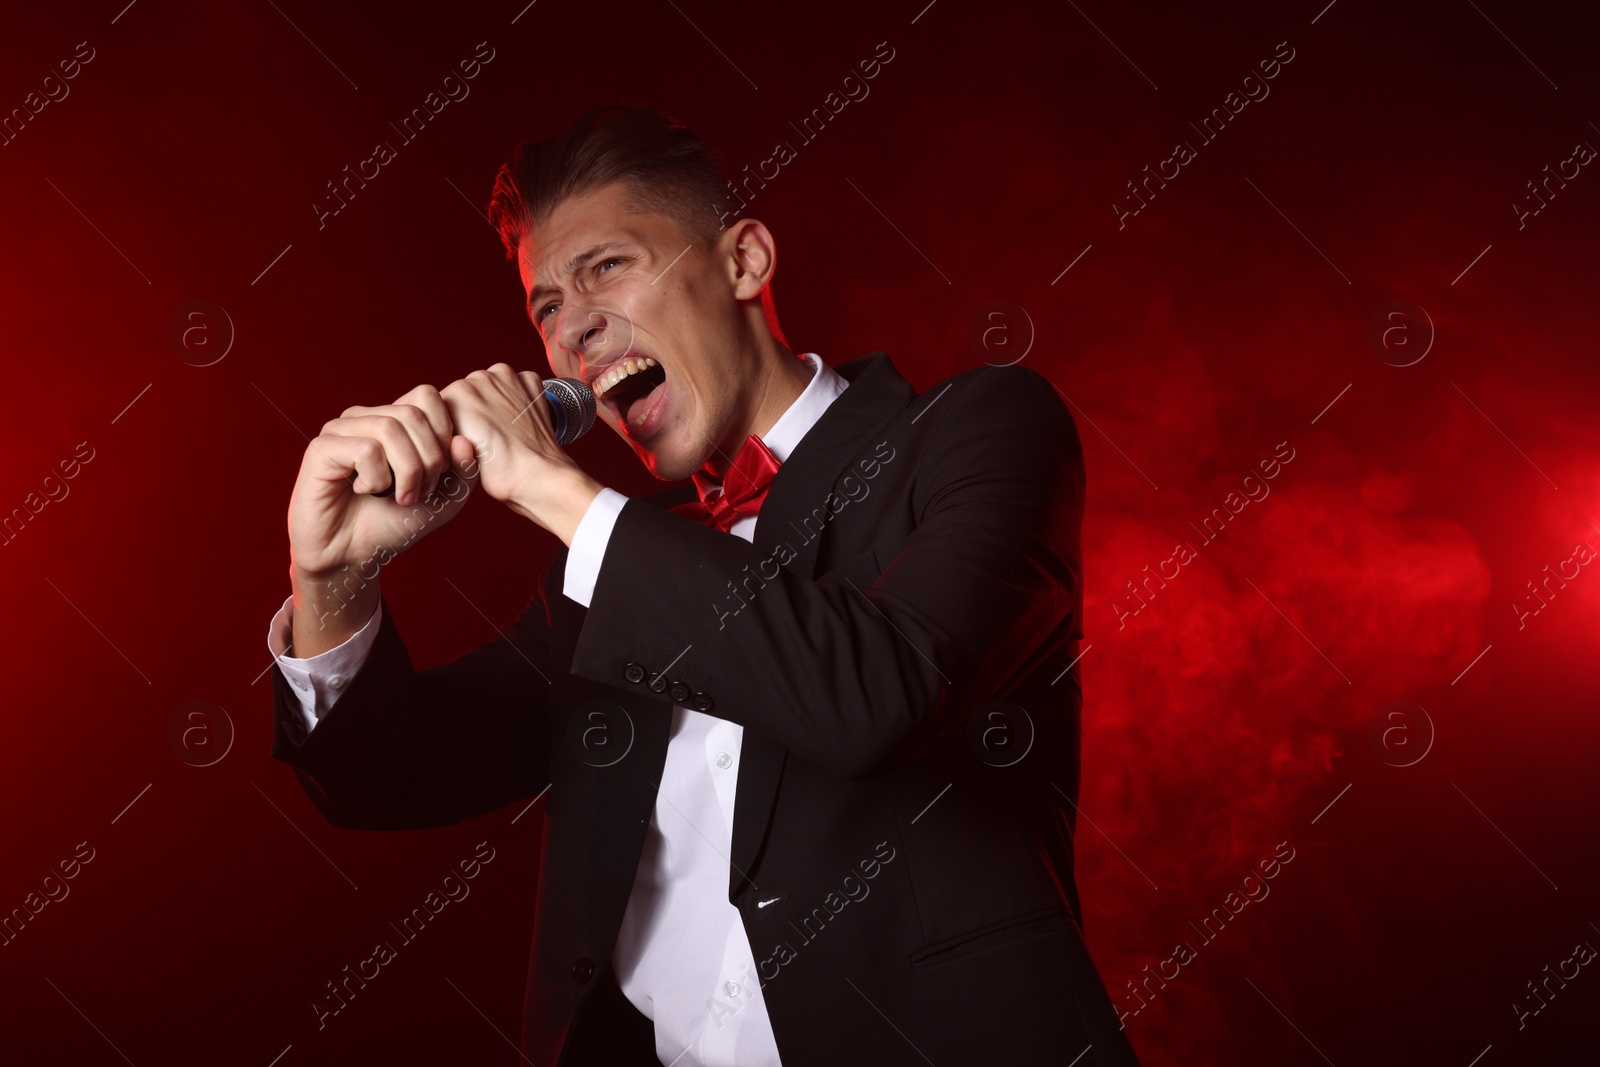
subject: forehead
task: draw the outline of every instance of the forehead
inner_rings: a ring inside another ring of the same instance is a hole
[[[618,181],[563,200],[543,223],[532,225],[518,245],[518,264],[524,287],[532,297],[560,282],[594,256],[628,247],[650,247],[664,239],[674,224],[661,215],[631,211],[626,200],[626,188]]]

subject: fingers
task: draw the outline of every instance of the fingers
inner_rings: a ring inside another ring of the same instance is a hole
[[[312,462],[312,456],[318,457],[314,469],[319,469],[322,481],[344,481],[355,475],[353,490],[359,494],[371,494],[389,487],[391,480],[391,467],[382,444],[376,438],[360,436],[343,436],[331,433],[324,433],[311,442],[307,455],[308,464]]]
[[[480,401],[496,394],[521,417],[543,400],[544,380],[535,371],[517,371],[502,361],[472,373],[441,390],[423,383],[386,406],[352,406],[322,427],[322,435],[312,443],[325,461],[321,466],[327,479],[354,477],[353,488],[356,493],[394,495],[397,502],[407,507],[423,496],[436,493],[441,477],[453,467],[471,480],[484,456],[478,453],[482,445],[459,432],[457,410],[469,396]]]
[[[473,371],[466,376],[466,380],[475,381],[481,384],[495,384],[505,395],[515,396],[518,385],[536,397],[542,393],[541,377],[533,371],[517,371],[507,363],[500,362],[481,370]]]
[[[395,400],[395,404],[399,406],[409,405],[418,409],[426,418],[435,438],[440,444],[441,450],[447,451],[453,431],[450,416],[438,390],[431,385],[422,384]]]
[[[464,472],[462,476],[469,486],[475,486],[479,476],[479,462],[474,445],[467,437],[457,435],[450,441],[450,453],[455,469]]]
[[[439,394],[457,434],[467,435],[480,452],[486,448],[492,453],[495,433],[516,433],[518,424],[543,399],[543,382],[537,374],[530,371],[518,372],[507,363],[502,362],[472,372],[446,386]],[[479,461],[486,460],[489,455],[479,454]],[[471,435],[474,427],[480,431],[478,436]]]
[[[432,402],[424,397],[420,406],[390,405],[378,408],[349,408],[341,418],[332,420],[323,427],[324,436],[368,440],[377,446],[378,465],[356,463],[352,466],[359,477],[354,489],[359,493],[372,493],[393,487],[397,502],[408,506],[424,492],[432,492],[448,465],[449,422],[440,432],[434,429],[438,414],[425,412]],[[363,449],[351,454],[358,460],[372,460],[373,449]]]
[[[449,468],[450,441],[455,432],[450,414],[439,390],[431,385],[424,384],[418,386],[397,400],[395,405],[415,407],[424,416],[444,462],[444,470],[436,471],[429,467],[430,475],[423,490],[424,495],[430,495],[437,491],[439,480]]]
[[[517,376],[531,397],[536,399],[542,396],[544,391],[543,379],[536,373],[532,371],[521,371]]]

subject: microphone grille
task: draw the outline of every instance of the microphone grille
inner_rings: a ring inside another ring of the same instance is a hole
[[[568,446],[591,429],[596,418],[597,402],[594,392],[581,380],[566,378],[543,379],[544,393],[549,403],[553,429],[561,446]]]

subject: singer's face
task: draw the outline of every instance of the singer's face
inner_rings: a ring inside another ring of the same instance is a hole
[[[730,443],[756,405],[748,278],[743,280],[722,239],[708,252],[694,247],[674,221],[663,215],[629,212],[622,184],[614,182],[560,203],[547,221],[530,229],[520,244],[518,259],[531,319],[542,338],[554,376],[583,379],[600,393],[599,417],[625,439],[657,478],[676,481],[702,468],[715,453],[736,451]],[[657,361],[601,393],[606,372],[625,366],[624,356]]]

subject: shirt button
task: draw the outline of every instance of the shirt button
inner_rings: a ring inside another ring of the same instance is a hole
[[[336,674],[327,679],[330,687],[336,689],[340,688],[344,685],[346,680],[344,676]]]
[[[740,992],[740,987],[738,983],[731,981],[727,981],[724,985],[723,989],[725,993],[730,999],[734,999],[738,997]]]
[[[730,767],[733,761],[730,755],[725,752],[719,752],[716,758],[716,763],[719,768],[726,769]]]

